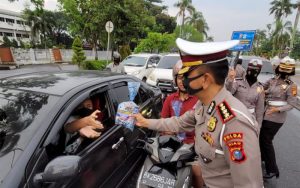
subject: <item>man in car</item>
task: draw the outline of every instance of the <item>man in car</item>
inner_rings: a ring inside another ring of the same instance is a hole
[[[260,128],[262,123],[264,111],[264,103],[265,97],[264,90],[262,86],[257,80],[257,78],[260,72],[263,65],[263,62],[259,59],[251,59],[249,63],[247,68],[246,75],[243,79],[236,79],[236,74],[237,74],[235,70],[230,69],[227,80],[226,81],[226,86],[227,90],[231,92],[233,96],[234,96],[238,99],[248,108],[249,112],[255,116]]]
[[[184,75],[183,83],[185,88],[190,95],[194,95],[198,97],[199,101],[195,106],[195,110],[189,111],[179,117],[173,117],[165,119],[146,119],[140,114],[133,115],[137,120],[136,125],[156,130],[176,132],[189,131],[195,130],[195,149],[199,157],[199,162],[202,171],[205,184],[210,188],[219,187],[227,188],[238,187],[263,187],[258,136],[258,125],[256,121],[244,105],[227,91],[224,84],[228,71],[227,50],[238,44],[238,41],[230,41],[219,43],[195,43],[186,41],[178,38],[176,42],[180,52],[182,61],[184,66],[179,73]]]
[[[113,54],[113,62],[109,64],[108,64],[106,68],[110,70],[111,72],[122,73],[123,73],[124,75],[125,71],[123,64],[119,63],[121,62],[121,57],[119,53],[115,52]]]
[[[67,123],[64,127],[65,132],[69,133],[66,138],[65,144],[66,146],[64,150],[65,155],[66,154],[74,154],[78,152],[82,143],[85,137],[86,138],[93,139],[97,138],[102,134],[96,130],[103,129],[103,125],[98,121],[97,120],[98,114],[101,112],[98,110],[93,111],[93,105],[92,101],[89,97],[88,99],[84,100],[81,104],[76,110],[74,115],[70,117]]]

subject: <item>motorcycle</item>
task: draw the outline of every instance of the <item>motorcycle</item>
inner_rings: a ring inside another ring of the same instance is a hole
[[[139,147],[144,149],[148,154],[140,172],[137,182],[137,188],[155,187],[162,188],[186,188],[191,187],[192,177],[191,162],[193,162],[196,155],[194,151],[194,146],[189,144],[185,144],[180,141],[176,136],[170,135],[166,135],[162,136],[158,136],[144,140],[138,140],[144,145]]]

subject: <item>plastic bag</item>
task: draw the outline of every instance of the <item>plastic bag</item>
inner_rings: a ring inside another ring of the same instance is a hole
[[[135,118],[130,116],[130,115],[139,113],[139,108],[134,102],[130,101],[127,102],[123,102],[118,105],[118,108],[116,116],[116,125],[119,125],[124,126],[132,131],[133,131],[135,123]]]

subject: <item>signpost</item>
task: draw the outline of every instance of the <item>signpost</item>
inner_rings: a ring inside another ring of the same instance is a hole
[[[110,33],[113,31],[114,27],[113,23],[110,21],[108,21],[107,23],[106,21],[105,28],[108,34],[107,50],[107,65],[108,63],[108,58],[110,43]]]
[[[233,67],[235,68],[241,51],[251,51],[252,49],[254,39],[256,32],[256,30],[250,30],[246,31],[233,31],[231,39],[234,40],[239,40],[240,42],[239,44],[229,50],[233,51],[237,51],[237,54],[235,58],[233,63]]]

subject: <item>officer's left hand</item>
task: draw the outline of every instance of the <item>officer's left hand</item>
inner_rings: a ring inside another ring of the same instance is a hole
[[[269,115],[273,113],[279,112],[279,109],[276,107],[271,107],[267,109],[266,114]]]

